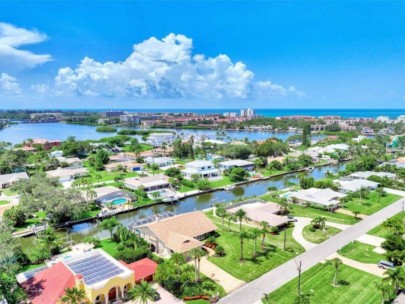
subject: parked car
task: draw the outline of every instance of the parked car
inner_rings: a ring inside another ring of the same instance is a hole
[[[287,218],[288,218],[288,222],[297,222],[297,219],[290,215],[288,215]]]
[[[395,266],[392,262],[381,260],[380,262],[379,260],[378,266],[379,268],[386,269],[391,269],[395,268]]]

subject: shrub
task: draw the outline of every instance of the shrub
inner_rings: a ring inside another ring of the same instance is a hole
[[[93,244],[94,248],[96,248],[100,247],[101,243],[99,239],[96,237],[89,236],[84,238],[84,242],[87,243]]]
[[[11,224],[15,227],[23,226],[27,218],[27,216],[23,209],[21,207],[17,206],[13,206],[13,207],[4,211],[3,217],[7,220],[11,222]]]
[[[114,133],[117,132],[117,129],[113,127],[109,126],[101,126],[96,128],[96,132],[110,133]]]
[[[190,188],[194,188],[194,185],[190,180],[184,179],[180,182],[185,186]]]
[[[215,247],[215,252],[216,256],[221,257],[225,256],[225,251],[223,247],[219,245]]]

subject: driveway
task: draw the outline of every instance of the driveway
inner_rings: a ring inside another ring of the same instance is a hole
[[[254,303],[260,300],[263,296],[276,290],[294,278],[298,276],[297,264],[300,260],[302,263],[302,271],[305,271],[327,258],[349,243],[359,238],[359,237],[401,211],[404,200],[403,198],[396,202],[367,217],[358,223],[348,228],[306,252],[270,271],[253,281],[248,283],[220,300],[219,303],[224,303],[235,304]]]
[[[202,257],[200,264],[200,271],[206,276],[210,278],[217,283],[222,286],[227,293],[235,290],[245,284],[245,282],[234,277],[211,262],[206,257]],[[191,264],[194,265],[194,263],[192,260]]]
[[[339,258],[343,263],[344,264],[349,266],[360,270],[383,278],[385,270],[380,268],[379,268],[377,264],[363,263],[350,259],[340,255],[336,253],[327,258],[327,260],[329,260],[335,258]]]

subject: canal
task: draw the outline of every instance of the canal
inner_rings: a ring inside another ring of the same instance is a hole
[[[148,216],[166,211],[171,211],[175,208],[176,215],[196,210],[201,210],[209,208],[213,205],[220,202],[228,202],[239,198],[266,194],[268,186],[274,186],[280,189],[288,187],[290,183],[299,183],[299,175],[303,173],[295,173],[272,178],[265,180],[242,185],[237,187],[231,191],[219,191],[202,194],[184,199],[174,205],[168,204],[164,204],[151,206],[123,214],[117,215],[117,219],[125,226],[134,221]],[[99,229],[97,221],[92,221],[75,225],[66,230],[60,231],[60,236],[69,235],[74,241],[79,242],[88,236],[95,236],[101,238],[105,238],[109,236],[108,231]],[[316,180],[324,177],[327,172],[335,173],[345,168],[346,164],[343,163],[338,165],[319,167],[308,173],[304,173],[312,177]],[[22,248],[32,248],[35,237],[28,237],[26,238],[21,238]]]

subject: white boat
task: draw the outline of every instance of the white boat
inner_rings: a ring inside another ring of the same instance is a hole
[[[230,191],[236,188],[235,187],[234,185],[229,185],[230,186],[227,186],[224,188],[226,191]]]

